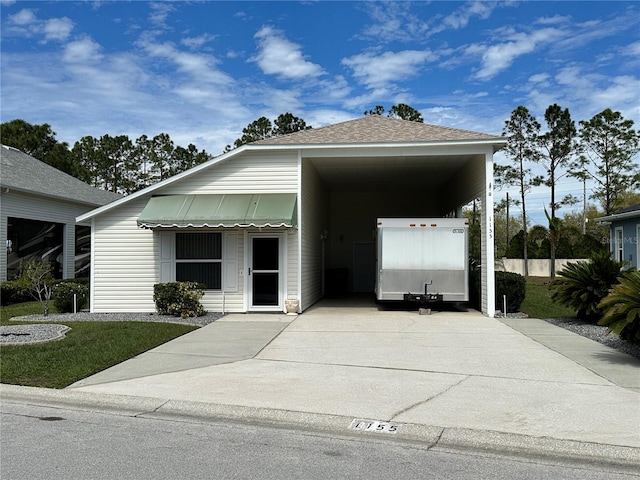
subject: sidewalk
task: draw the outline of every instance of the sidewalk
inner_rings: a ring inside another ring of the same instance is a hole
[[[525,453],[565,456],[640,465],[640,361],[538,319],[490,319],[476,312],[441,312],[420,316],[416,312],[380,311],[375,307],[346,308],[323,303],[295,318],[282,315],[231,315],[58,392],[2,385],[3,401],[19,396],[18,389],[34,398],[58,398],[58,402],[100,404],[146,415],[194,415],[272,422],[351,433],[348,428],[356,418],[398,424],[396,438],[422,441],[449,447],[468,447]]]

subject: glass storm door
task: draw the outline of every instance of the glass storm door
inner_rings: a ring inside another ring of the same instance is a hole
[[[251,238],[251,265],[249,273],[250,277],[251,293],[251,307],[280,307],[280,237],[273,237],[255,236]]]

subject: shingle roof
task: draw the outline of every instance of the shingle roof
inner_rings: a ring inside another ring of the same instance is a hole
[[[639,211],[640,213],[640,204],[636,204],[629,207],[627,207],[616,211],[612,214],[620,214],[634,212]]]
[[[483,133],[409,121],[377,115],[369,115],[361,118],[327,126],[298,132],[278,137],[271,138],[254,142],[252,145],[304,145],[345,144],[364,144],[451,141],[504,140],[503,137]]]
[[[14,189],[41,195],[58,198],[94,206],[101,206],[121,198],[120,195],[93,187],[69,175],[14,148],[3,145],[0,149],[0,184],[4,188]]]

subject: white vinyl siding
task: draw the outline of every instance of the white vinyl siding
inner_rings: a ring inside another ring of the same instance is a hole
[[[137,218],[147,202],[147,197],[142,197],[114,209],[103,215],[94,218],[92,226],[92,281],[91,285],[92,295],[91,310],[96,313],[143,312],[155,312],[155,305],[153,301],[153,285],[159,281],[160,242],[155,242],[152,230],[138,229]]]
[[[270,152],[263,153],[247,152],[241,157],[233,158],[232,161],[224,161],[174,184],[172,184],[161,190],[158,194],[209,194],[282,193],[298,193],[297,156],[295,152],[278,153]]]
[[[2,193],[1,199],[0,230],[0,244],[4,247],[0,256],[0,281],[5,281],[7,269],[7,253],[5,248],[7,237],[7,226],[8,218],[11,217],[64,224],[64,247],[63,278],[70,278],[74,276],[75,268],[75,217],[91,210],[92,206],[85,205],[12,191],[7,193]]]
[[[325,230],[329,230],[329,197],[315,168],[311,162],[303,162],[302,173],[301,204],[302,211],[301,220],[301,257],[300,261],[301,269],[301,306],[303,310],[309,307],[314,303],[321,299],[323,292],[322,288],[323,274],[322,241],[321,236]],[[325,249],[327,254],[329,250],[327,245]]]

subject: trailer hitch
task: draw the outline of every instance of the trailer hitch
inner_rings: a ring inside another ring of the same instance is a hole
[[[436,293],[428,293],[428,286],[433,284],[433,279],[429,283],[425,283],[424,288],[424,294],[418,294],[410,293],[404,294],[404,300],[418,303],[425,304],[433,302],[443,302],[443,295]]]

